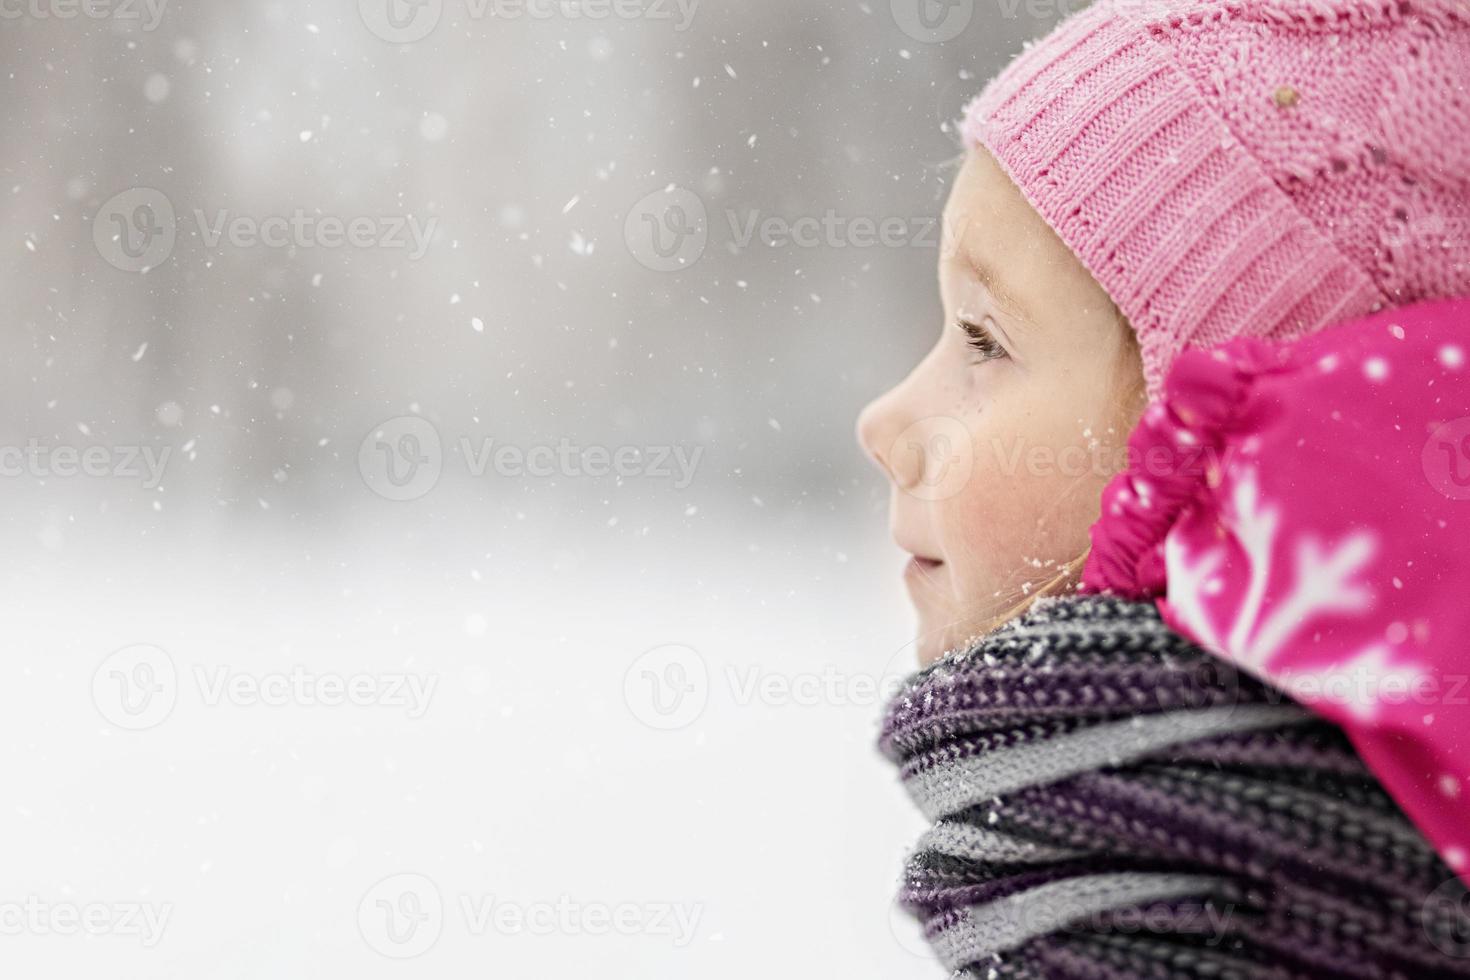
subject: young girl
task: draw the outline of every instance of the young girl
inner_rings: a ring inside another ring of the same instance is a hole
[[[1464,882],[1470,826],[1456,800],[1470,769],[1458,760],[1470,737],[1460,626],[1470,626],[1470,367],[1470,9],[1453,0],[1095,0],[1017,58],[969,105],[961,129],[968,151],[946,207],[939,279],[946,318],[934,348],[906,378],[861,414],[859,439],[893,484],[890,522],[918,619],[921,671],[889,708],[881,745],[934,825],[909,865],[902,898],[955,975],[983,977],[1470,977]]]

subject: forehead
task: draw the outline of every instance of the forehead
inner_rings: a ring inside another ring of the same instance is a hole
[[[1108,303],[1105,293],[1082,264],[1032,206],[984,147],[970,151],[954,182],[945,210],[940,260],[941,272],[977,278],[989,288],[992,280],[997,287],[990,291],[1010,297],[1012,306],[1027,310],[1031,319],[1046,319],[1052,310],[1080,304]]]
[[[970,152],[956,177],[944,210],[946,250],[957,253],[969,252],[986,259],[1002,248],[1008,253],[1017,247],[1036,249],[1055,235],[988,152],[981,148]]]

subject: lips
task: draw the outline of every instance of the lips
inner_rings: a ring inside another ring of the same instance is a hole
[[[904,534],[895,529],[892,533],[894,542],[900,550],[907,553],[915,560],[929,566],[935,566],[943,564],[942,560],[928,555]]]
[[[916,537],[912,537],[896,526],[891,529],[894,543],[909,556],[903,571],[903,577],[911,592],[917,587],[942,595],[947,590],[943,587],[944,561],[926,554]]]
[[[904,569],[904,578],[910,586],[918,584],[932,588],[937,584],[936,579],[944,563],[940,560],[914,555],[907,562]]]

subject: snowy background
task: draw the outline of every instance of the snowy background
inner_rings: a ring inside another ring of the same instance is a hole
[[[507,1],[429,0],[390,22],[371,0],[101,4],[96,19],[59,0],[0,2],[0,274],[5,344],[0,373],[4,644],[0,684],[6,794],[0,814],[0,973],[40,977],[687,977],[940,975],[888,901],[920,821],[872,747],[883,694],[913,665],[898,554],[886,538],[886,490],[851,436],[856,411],[911,366],[937,330],[934,228],[958,146],[945,125],[1009,53],[1066,13],[1049,2],[931,5],[923,28],[916,3],[618,1],[623,17],[534,16]],[[588,447],[631,462],[621,476],[589,465]],[[904,229],[876,246],[863,221]],[[363,232],[351,243],[333,241],[332,223]]]

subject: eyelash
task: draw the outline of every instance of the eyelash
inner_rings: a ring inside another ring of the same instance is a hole
[[[991,332],[983,326],[957,318],[956,325],[967,336],[967,344],[978,356],[977,363],[1008,357],[1008,351],[996,340]]]

